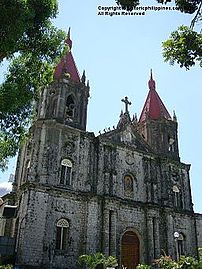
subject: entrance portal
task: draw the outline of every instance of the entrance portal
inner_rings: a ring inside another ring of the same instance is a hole
[[[125,232],[122,238],[121,245],[121,264],[128,269],[134,269],[139,264],[139,260],[140,254],[139,255],[140,249],[140,244],[138,236],[132,231],[128,231],[126,232]]]

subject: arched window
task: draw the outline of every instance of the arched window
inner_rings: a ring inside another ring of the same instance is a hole
[[[168,136],[168,140],[169,150],[170,152],[174,152],[174,142],[175,142],[174,138],[173,138],[170,136]]]
[[[71,95],[70,94],[67,98],[66,103],[66,109],[65,111],[66,117],[74,117],[75,111],[75,104],[74,97]]]
[[[177,187],[179,186],[174,185],[173,188],[173,202],[174,206],[178,208],[182,208],[183,207],[182,198],[182,194],[179,188]]]
[[[54,117],[56,116],[57,108],[57,104],[58,100],[56,99],[54,99],[52,103],[51,112],[51,116]]]
[[[66,250],[67,248],[67,244],[69,229],[69,222],[65,219],[61,219],[57,221],[56,226],[57,230],[56,231],[56,249],[59,250]]]
[[[124,178],[124,194],[127,196],[131,196],[133,194],[134,186],[133,187],[134,180],[132,176],[130,175],[125,175]]]
[[[65,185],[67,186],[71,184],[72,170],[72,164],[71,160],[67,159],[63,159],[61,162],[61,166],[60,179],[60,184]]]
[[[24,180],[24,182],[28,180],[28,176],[30,171],[30,160],[27,160],[25,166],[24,178],[23,182]]]

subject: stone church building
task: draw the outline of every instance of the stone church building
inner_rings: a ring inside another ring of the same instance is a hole
[[[134,269],[138,263],[150,263],[162,254],[162,250],[176,259],[181,255],[189,255],[197,257],[197,238],[196,221],[192,202],[189,173],[190,165],[182,163],[179,156],[178,143],[178,125],[175,113],[172,118],[157,92],[155,82],[151,74],[148,85],[148,94],[139,119],[130,116],[129,110],[130,102],[126,96],[122,100],[124,108],[116,127],[97,136],[92,132],[86,132],[87,110],[90,88],[84,72],[81,78],[70,50],[59,63],[55,70],[53,82],[41,93],[37,110],[37,117],[30,129],[29,139],[20,151],[18,158],[14,188],[18,210],[15,222],[16,244],[16,263],[21,268],[79,268],[78,261],[79,255],[100,252],[118,257],[119,269],[122,265],[130,269]],[[72,44],[69,33],[66,42],[71,50]]]

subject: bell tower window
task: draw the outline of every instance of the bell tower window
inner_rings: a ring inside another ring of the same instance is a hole
[[[65,113],[66,117],[74,117],[75,115],[75,104],[74,97],[71,95],[70,94],[67,98],[66,103],[66,108]]]
[[[72,169],[72,162],[68,159],[64,159],[61,161],[61,165],[60,180],[60,184],[66,186],[67,186],[71,185]]]
[[[182,194],[179,188],[175,185],[173,187],[173,202],[175,207],[179,208],[183,208],[182,198]]]
[[[174,152],[174,143],[175,141],[172,137],[168,136],[168,142],[169,148],[168,148],[170,152]]]

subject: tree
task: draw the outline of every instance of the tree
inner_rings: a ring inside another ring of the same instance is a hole
[[[0,0],[0,14],[1,20],[0,29],[1,37],[1,41],[0,62],[6,57],[12,56],[15,52],[31,50],[43,48],[40,46],[40,42],[35,43],[36,37],[40,39],[37,41],[41,41],[40,33],[42,34],[44,27],[49,19],[55,17],[57,13],[57,0]]]
[[[9,158],[15,156],[26,135],[28,127],[33,119],[34,111],[34,105],[37,99],[40,90],[53,80],[53,69],[59,59],[65,51],[65,42],[64,44],[65,33],[52,26],[51,19],[56,16],[57,10],[57,0],[0,0],[0,15],[3,20],[0,25],[1,41],[0,62],[5,58],[10,60],[9,70],[4,81],[0,86],[0,169],[5,170]]]
[[[166,4],[169,2],[174,2],[181,12],[191,14],[195,14],[191,22],[190,27],[186,26],[180,26],[176,31],[172,32],[169,39],[162,44],[163,48],[163,54],[164,60],[172,65],[176,63],[180,65],[180,67],[184,67],[188,69],[193,66],[197,63],[202,67],[202,34],[197,32],[193,30],[196,23],[197,22],[202,20],[202,0],[155,0],[159,3]],[[140,4],[140,0],[116,0],[117,4],[121,5],[123,9],[131,11],[135,8]]]
[[[199,62],[200,67],[202,67],[202,35],[194,31],[188,27],[186,26],[180,26],[177,31],[172,32],[170,37],[167,41],[163,42],[163,54],[165,61],[167,61],[172,65],[176,62],[181,66],[179,67],[184,67],[187,69],[195,65],[196,62]]]

